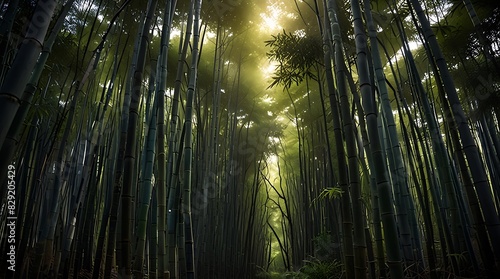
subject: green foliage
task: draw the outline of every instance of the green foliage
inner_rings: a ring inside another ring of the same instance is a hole
[[[323,190],[312,202],[313,203],[314,203],[319,200],[323,200],[327,198],[329,199],[333,199],[340,198],[344,192],[340,187],[334,186],[336,187],[328,187],[324,189]]]
[[[273,35],[271,40],[265,41],[266,47],[271,47],[271,51],[266,54],[270,60],[278,62],[273,78],[272,76],[273,81],[269,87],[273,87],[279,84],[281,84],[288,88],[294,83],[297,85],[307,78],[317,80],[312,68],[321,61],[323,52],[320,38],[305,35],[297,33],[287,33],[284,29],[282,34]]]
[[[293,279],[329,279],[342,278],[343,273],[342,268],[342,264],[338,261],[321,261],[317,259],[310,260],[304,260],[305,265],[296,272],[285,272],[283,273],[263,271],[257,274],[257,278],[268,279],[288,278]]]
[[[325,279],[342,278],[342,266],[340,262],[336,261],[330,262],[315,260],[305,261],[306,264],[299,270],[299,278],[316,279]]]

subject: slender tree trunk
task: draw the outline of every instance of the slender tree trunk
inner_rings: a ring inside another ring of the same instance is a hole
[[[325,24],[325,33],[329,42],[332,33],[335,47],[335,66],[337,87],[340,101],[340,109],[347,152],[349,181],[349,190],[351,198],[352,207],[354,240],[354,269],[356,278],[363,278],[367,276],[366,255],[366,244],[362,201],[361,198],[361,191],[359,179],[359,168],[356,148],[355,131],[350,112],[350,106],[347,94],[343,48],[340,31],[337,20],[336,12],[330,11],[330,25]],[[325,54],[325,63],[327,71],[327,75],[331,74],[331,61],[330,52],[333,48],[327,42],[326,49],[328,50]],[[351,233],[348,231],[344,231],[344,234]],[[325,10],[326,16],[328,16],[327,10]]]
[[[11,40],[11,32],[13,27],[19,4],[19,0],[13,0],[9,1],[7,9],[3,15],[2,13],[2,20],[0,26],[0,83],[3,83],[4,79],[4,74],[9,62],[8,59],[9,55],[8,55],[9,44]]]
[[[157,115],[158,99],[155,98],[151,117],[149,121],[149,127],[146,139],[145,146],[146,153],[145,160],[145,164],[142,171],[143,181],[140,183],[141,187],[139,190],[141,194],[138,205],[137,228],[137,243],[135,246],[135,253],[133,269],[136,278],[144,278],[143,270],[145,255],[147,228],[150,205],[152,196],[153,186],[152,178],[153,176],[153,163],[155,154],[157,119]],[[154,76],[157,72],[153,72],[150,77],[150,83],[154,83]]]
[[[394,187],[398,189],[401,193],[401,197],[396,196],[396,206],[398,222],[401,237],[403,254],[408,266],[415,266],[415,270],[418,270],[421,264],[414,265],[414,256],[413,251],[418,247],[412,247],[412,238],[416,243],[420,243],[419,234],[413,235],[410,229],[410,221],[416,218],[409,209],[412,203],[407,182],[406,174],[396,129],[396,127],[389,98],[379,49],[376,28],[372,15],[370,1],[364,0],[364,7],[365,13],[371,45],[371,56],[373,61],[377,85],[380,95],[382,112],[387,124],[386,126],[388,138],[388,152],[392,154],[390,162],[393,162],[390,166]]]
[[[403,278],[403,271],[399,247],[398,234],[392,202],[392,187],[387,172],[387,166],[382,152],[377,125],[377,110],[371,84],[368,63],[366,44],[366,37],[361,16],[360,4],[355,0],[351,0],[351,6],[354,19],[354,26],[357,56],[357,63],[360,88],[365,114],[370,145],[373,156],[374,169],[379,197],[380,212],[384,230],[387,259],[392,278]]]
[[[185,123],[186,129],[184,149],[184,188],[182,210],[185,226],[186,227],[180,229],[185,229],[185,243],[187,279],[195,279],[194,254],[194,242],[192,228],[191,201],[192,159],[192,129],[193,105],[196,88],[199,50],[200,24],[201,0],[196,0],[194,7],[193,45],[192,54],[191,68],[190,72],[186,103],[186,114]]]
[[[171,279],[178,278],[178,271],[177,234],[178,218],[179,213],[180,191],[178,183],[178,165],[180,148],[177,143],[183,144],[179,139],[178,129],[179,115],[179,107],[181,86],[184,73],[184,66],[192,30],[193,18],[194,0],[190,1],[190,7],[187,21],[185,37],[180,45],[180,51],[177,66],[177,71],[174,86],[174,95],[172,101],[172,107],[170,119],[170,132],[168,140],[167,169],[166,175],[168,192],[167,209],[167,237],[168,241],[167,243],[168,265],[165,267],[169,270]],[[159,222],[159,230],[164,228],[160,228]]]
[[[169,42],[171,27],[171,20],[173,17],[173,11],[175,7],[176,1],[167,0],[165,5],[159,62],[160,70],[159,78],[157,82],[157,94],[156,98],[158,99],[157,118],[157,160],[158,172],[156,177],[157,183],[157,215],[153,218],[157,218],[158,244],[158,274],[160,278],[164,278],[168,277],[166,269],[167,256],[166,245],[166,236],[165,225],[166,221],[167,183],[166,171],[165,140],[166,129],[165,124],[165,96],[167,89],[166,85],[167,77],[167,67],[169,47]]]
[[[137,125],[139,118],[139,106],[142,90],[142,84],[145,66],[146,54],[148,50],[147,47],[150,40],[150,31],[153,21],[153,16],[156,9],[157,0],[151,0],[148,2],[147,15],[143,27],[140,41],[136,68],[133,76],[131,101],[129,109],[129,114],[126,146],[124,160],[124,173],[123,186],[121,198],[121,218],[122,222],[121,226],[122,264],[123,265],[120,269],[120,274],[126,278],[131,276],[132,253],[131,250],[132,226],[131,222],[134,193],[132,192],[133,184],[136,179],[137,172],[135,166],[135,159],[137,140]]]
[[[491,187],[487,177],[484,165],[474,140],[461,104],[452,78],[443,55],[432,30],[429,22],[419,2],[415,0],[408,0],[415,11],[422,27],[424,36],[429,44],[433,57],[437,65],[451,110],[451,115],[445,115],[445,120],[453,123],[453,129],[458,129],[462,143],[462,147],[468,162],[474,185],[478,196],[485,220],[488,232],[497,264],[500,262],[500,220],[492,198]]]
[[[36,8],[25,37],[9,71],[7,72],[3,83],[0,88],[0,118],[4,124],[0,126],[0,147],[3,145],[9,129],[21,104],[24,90],[30,79],[32,71],[43,48],[43,43],[52,17],[57,5],[56,0],[47,0],[43,1],[39,1]]]

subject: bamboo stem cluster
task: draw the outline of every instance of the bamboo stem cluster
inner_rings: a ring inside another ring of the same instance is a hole
[[[458,16],[436,1],[306,0],[283,6],[283,14],[292,24],[266,41],[254,38],[255,19],[244,18],[243,11],[256,11],[261,2],[241,1],[124,1],[118,7],[114,1],[65,1],[40,0],[37,4],[1,0],[0,19],[0,168],[2,185],[0,215],[1,278],[113,278],[268,278],[277,272],[300,278],[405,278],[498,277],[500,262],[500,142],[498,96],[498,49],[480,19],[485,10],[471,1],[456,1],[448,3],[471,20],[467,37],[481,49],[465,54],[450,49],[442,22],[458,20]],[[263,59],[276,65],[270,80],[260,80]],[[30,16],[23,34],[14,19]],[[444,18],[434,27],[429,20],[429,14]],[[493,71],[496,75],[472,77],[485,71]],[[5,266],[14,260],[15,271]]]

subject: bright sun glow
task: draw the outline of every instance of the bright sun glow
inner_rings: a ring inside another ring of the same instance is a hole
[[[266,96],[261,97],[261,99],[264,103],[271,104],[275,102],[275,99],[272,97],[268,95],[264,95]]]
[[[264,30],[271,31],[277,31],[283,28],[277,23],[277,19],[275,15],[268,15],[263,13],[261,14],[260,14],[263,20],[263,25],[262,23],[261,30],[264,31]]]
[[[266,65],[259,67],[265,79],[270,79],[275,70],[277,65],[276,63],[271,63],[267,62]]]
[[[265,13],[261,13],[260,16],[262,19],[261,28],[260,26],[260,31],[264,32],[275,33],[275,32],[283,29],[283,28],[279,23],[280,19],[283,15],[284,13],[282,9],[276,3],[271,5],[267,6],[267,9]]]
[[[177,28],[174,27],[174,29],[173,27],[170,33],[170,39],[177,38],[175,37],[180,37],[181,33],[181,30]]]
[[[277,164],[278,162],[278,156],[275,154],[271,155],[268,158],[268,162],[272,164]]]
[[[401,47],[391,59],[391,62],[394,63],[399,60],[403,58],[403,47]],[[419,48],[422,44],[416,41],[410,41],[408,45],[409,45],[410,52],[411,51],[412,51]],[[386,68],[388,66],[387,64]]]

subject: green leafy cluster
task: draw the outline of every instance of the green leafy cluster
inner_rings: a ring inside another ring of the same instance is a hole
[[[342,268],[342,264],[338,261],[322,261],[315,259],[311,260],[304,260],[305,264],[299,271],[295,272],[287,272],[283,273],[271,272],[267,272],[263,271],[257,275],[257,278],[270,279],[286,278],[295,279],[331,279],[342,278],[343,273]]]
[[[327,279],[342,278],[342,266],[340,262],[336,261],[331,262],[315,260],[305,261],[306,264],[299,270],[299,278],[316,279]]]
[[[322,53],[322,48],[321,41],[317,38],[313,36],[303,36],[299,34],[287,33],[284,29],[282,34],[273,35],[271,40],[265,41],[265,46],[272,48],[267,54],[268,58],[279,63],[276,68],[270,88],[282,83],[287,89],[294,83],[297,85],[307,78],[317,79],[314,73],[314,66],[321,61]]]

